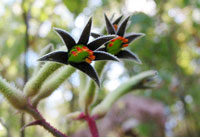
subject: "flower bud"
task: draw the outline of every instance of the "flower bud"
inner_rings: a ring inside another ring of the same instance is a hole
[[[26,107],[27,103],[26,98],[20,90],[19,90],[15,87],[10,84],[4,79],[1,76],[0,79],[0,93],[2,93],[7,100],[8,100],[11,105],[17,109],[24,110]]]

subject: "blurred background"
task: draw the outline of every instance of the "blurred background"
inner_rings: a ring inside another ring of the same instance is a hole
[[[53,26],[67,30],[74,38],[78,39],[83,28],[90,16],[93,16],[93,21],[92,32],[100,32],[103,27],[104,21],[103,13],[106,13],[110,18],[114,13],[114,19],[122,15],[126,16],[131,15],[130,24],[126,32],[138,32],[145,33],[146,36],[133,42],[129,47],[133,52],[137,54],[143,63],[142,65],[129,61],[123,61],[119,63],[109,63],[105,69],[106,70],[102,79],[103,87],[99,93],[99,101],[103,99],[107,93],[112,92],[122,82],[128,80],[128,78],[140,72],[152,69],[159,72],[158,80],[159,84],[156,88],[149,90],[136,91],[120,99],[115,104],[109,112],[107,116],[98,122],[101,137],[199,137],[200,135],[200,77],[200,10],[200,0],[92,0],[0,0],[0,74],[9,81],[22,89],[24,84],[33,73],[33,69],[37,64],[36,60],[39,56],[40,50],[50,43],[56,48],[64,44],[53,30]],[[79,77],[78,73],[74,73],[71,77],[50,96],[39,105],[39,109],[51,124],[71,136],[78,137],[88,137],[86,124],[79,122],[72,122],[66,119],[66,114],[79,110],[77,92],[79,84]],[[11,107],[0,93],[0,137],[22,137],[20,131],[21,119],[20,121],[21,114]],[[30,127],[26,129],[25,136],[30,137],[40,136],[43,137],[50,137],[50,133],[39,127]],[[25,121],[29,122],[33,119],[26,115]]]

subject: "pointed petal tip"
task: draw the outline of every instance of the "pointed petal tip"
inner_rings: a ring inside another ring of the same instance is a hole
[[[53,29],[56,33],[57,32],[62,29],[55,27],[53,27]]]
[[[135,62],[141,65],[143,64],[141,60],[138,58],[139,59]]]
[[[40,57],[40,58],[35,61],[47,61],[42,57]]]
[[[147,35],[143,33],[139,33],[140,36],[138,37],[143,37]]]

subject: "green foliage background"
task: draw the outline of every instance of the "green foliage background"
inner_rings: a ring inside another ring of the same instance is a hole
[[[59,38],[53,30],[53,26],[65,29],[73,34],[77,38],[79,37],[81,28],[77,28],[76,22],[81,22],[85,24],[89,16],[93,16],[93,28],[101,28],[104,22],[103,15],[104,11],[110,18],[114,12],[116,17],[122,14],[126,15],[132,15],[130,25],[127,32],[141,32],[147,35],[143,38],[136,41],[128,47],[139,56],[143,63],[142,66],[129,61],[122,62],[126,69],[122,75],[128,77],[140,72],[151,69],[158,70],[161,82],[158,87],[152,90],[147,90],[140,92],[135,92],[134,94],[148,97],[163,103],[167,113],[167,123],[171,121],[177,122],[169,132],[166,128],[166,137],[171,135],[183,137],[184,136],[196,137],[200,136],[200,126],[199,122],[200,106],[200,81],[199,77],[200,73],[199,69],[200,65],[200,1],[196,0],[155,0],[155,14],[148,14],[141,12],[129,12],[126,9],[126,0],[98,0],[99,4],[95,4],[95,0],[35,0],[25,0],[23,5],[21,0],[4,0],[0,2],[0,70],[2,76],[11,81],[15,82],[18,87],[23,87],[24,75],[24,67],[23,63],[24,59],[25,43],[25,33],[26,27],[23,18],[23,11],[28,12],[29,24],[29,33],[30,43],[28,52],[30,55],[28,59],[29,73],[31,77],[39,51],[48,44],[51,43],[58,47],[62,44]],[[70,112],[77,110],[77,87],[76,80],[70,79],[64,83],[62,88],[66,89],[73,95],[73,99],[69,101],[64,98],[62,103],[54,105],[55,111],[51,112],[46,111],[49,103],[44,101],[40,106],[40,109],[51,123],[60,129],[68,133],[75,131],[80,123],[76,122],[73,124],[67,121],[65,115]],[[11,108],[4,98],[0,95],[0,116],[3,120],[12,136],[19,137],[20,124],[20,115],[12,108]],[[149,137],[154,132],[148,124],[140,125],[133,129],[141,136]],[[47,132],[42,129],[35,127],[31,127],[26,130],[27,137],[42,136],[50,136]],[[5,127],[0,128],[0,136],[8,136]],[[105,86],[100,96],[104,96],[108,91]],[[30,121],[31,117],[26,117],[26,121]],[[47,114],[55,112],[54,116]],[[63,89],[62,95],[65,94]],[[105,79],[108,79],[105,74]],[[82,128],[85,125],[81,124]]]

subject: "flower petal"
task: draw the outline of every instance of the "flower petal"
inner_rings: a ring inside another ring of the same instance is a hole
[[[83,31],[82,32],[82,33],[78,42],[78,44],[85,44],[85,46],[88,42],[90,34],[92,22],[92,17],[91,17],[85,27]]]
[[[66,46],[67,46],[68,51],[70,51],[73,46],[77,44],[76,43],[74,39],[73,39],[69,33],[62,29],[56,28],[54,28],[54,29],[61,38]]]
[[[122,18],[124,16],[122,15],[116,19],[112,24],[114,25],[114,24],[118,25],[118,24]]]
[[[56,52],[52,52],[43,56],[44,57],[39,58],[38,61],[49,61],[56,62],[64,64],[68,64],[68,52],[60,51],[54,51]]]
[[[91,50],[95,50],[101,46],[102,45],[114,38],[117,36],[114,35],[109,35],[105,36],[99,37],[88,44],[87,47]]]
[[[84,62],[82,63],[71,63],[70,61],[70,65],[71,65],[76,68],[83,72],[93,79],[95,81],[100,88],[100,82],[97,74],[94,68],[89,64]]]
[[[141,60],[137,57],[137,55],[128,50],[123,50],[119,52],[116,56],[119,58],[124,59],[128,59],[135,60],[137,63],[142,64]]]
[[[128,44],[132,42],[132,41],[137,39],[138,38],[145,36],[145,34],[141,33],[130,33],[132,34],[128,34],[128,35],[124,37],[127,39],[128,39]]]
[[[96,33],[91,32],[91,36],[94,38],[97,38],[104,35]]]
[[[100,60],[108,60],[119,61],[119,59],[111,54],[108,53],[103,51],[94,51],[94,54],[96,58],[95,57],[95,61]]]
[[[104,14],[104,15],[106,23],[106,27],[108,34],[115,34],[115,31],[113,26],[109,20],[105,13]]]
[[[128,21],[130,17],[129,15],[121,24],[118,29],[117,33],[116,34],[123,37],[126,30],[126,28]]]
[[[106,48],[104,47],[102,48],[100,48],[95,51],[105,51],[106,53]]]

